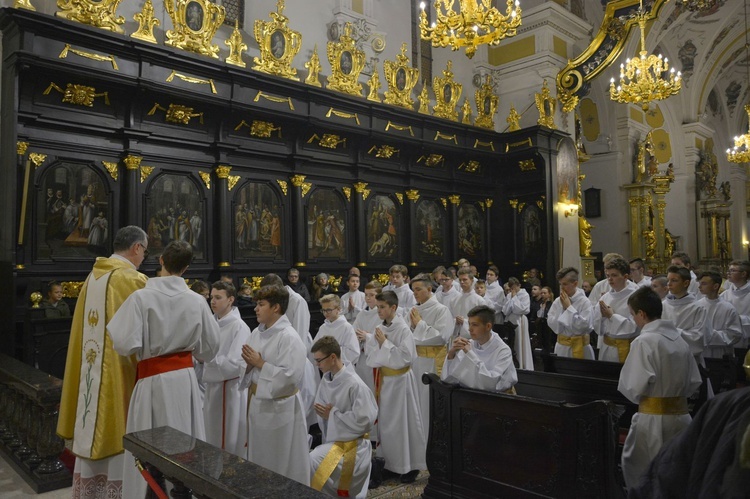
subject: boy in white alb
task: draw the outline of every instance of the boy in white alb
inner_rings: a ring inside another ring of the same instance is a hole
[[[684,266],[671,265],[667,270],[667,281],[669,293],[663,301],[663,307],[662,318],[671,321],[682,332],[682,336],[688,344],[699,365],[706,367],[703,358],[703,351],[711,334],[706,319],[706,309],[698,304],[696,296],[689,292],[691,285],[691,272]]]
[[[379,406],[378,431],[379,435],[379,453],[385,460],[385,469],[401,475],[401,483],[414,483],[419,470],[426,469],[426,444],[418,399],[417,378],[412,368],[412,364],[417,356],[413,335],[404,321],[398,314],[398,297],[393,291],[384,291],[376,296],[379,318],[384,322],[375,328],[375,334],[368,334],[365,347],[367,362],[370,366],[379,368],[376,380],[376,396]]]
[[[240,379],[244,376],[247,366],[241,355],[242,346],[248,341],[251,331],[241,317],[238,308],[233,306],[236,294],[233,284],[217,281],[211,287],[211,306],[220,329],[220,340],[219,351],[216,357],[203,365],[202,380],[205,384],[205,392],[203,410],[206,429],[206,442],[243,458],[246,456],[247,429],[247,390],[239,388]]]
[[[486,273],[486,289],[485,300],[488,306],[495,311],[495,324],[500,324],[504,323],[504,318],[502,312],[503,305],[505,301],[505,292],[499,281],[499,269],[494,265],[490,265]]]
[[[703,296],[697,303],[706,309],[706,319],[711,333],[704,350],[704,357],[709,358],[720,359],[725,356],[734,357],[734,347],[743,337],[742,325],[736,309],[729,301],[719,299],[719,291],[722,281],[722,276],[717,272],[709,271],[701,274],[699,278],[699,289]]]
[[[644,287],[650,287],[652,278],[646,275],[645,274],[645,265],[644,261],[640,258],[634,258],[629,261],[629,277],[632,282],[639,286]]]
[[[247,370],[240,387],[250,389],[248,407],[248,438],[247,459],[264,467],[309,486],[310,476],[309,449],[305,408],[298,388],[304,375],[306,355],[304,344],[285,315],[290,293],[283,287],[272,285],[263,287],[255,294],[256,304],[255,310],[260,326],[253,331],[247,344],[242,346],[242,358],[247,364]]]
[[[341,298],[342,309],[343,315],[350,324],[353,324],[358,314],[366,308],[365,296],[363,292],[359,290],[360,282],[360,276],[355,274],[350,274],[347,280],[347,284],[349,289]]]
[[[468,314],[468,321],[471,340],[461,337],[455,338],[448,353],[441,377],[444,381],[475,389],[498,392],[507,392],[512,393],[513,386],[517,383],[517,373],[513,363],[512,351],[492,329],[494,321],[494,313],[491,308],[484,305],[473,308]]]
[[[475,292],[474,287],[474,277],[469,268],[463,267],[458,272],[458,278],[461,290],[458,297],[454,300],[448,306],[454,319],[455,329],[459,331],[461,336],[469,339],[468,324],[466,320],[468,311],[476,306],[485,305],[484,299]]]
[[[734,260],[729,265],[727,276],[728,283],[725,292],[720,295],[720,299],[728,302],[733,305],[739,314],[741,323],[743,328],[743,338],[734,347],[740,351],[739,361],[744,359],[744,352],[747,348],[748,342],[750,338],[750,280],[750,262],[746,260]]]
[[[629,279],[629,273],[630,265],[624,259],[616,258],[605,264],[605,273],[611,290],[603,295],[599,302],[593,307],[593,323],[599,339],[599,356],[597,360],[623,363],[627,357],[632,340],[637,336],[637,328],[630,314],[627,303],[629,296],[640,287]]]
[[[528,320],[526,316],[530,310],[531,299],[528,293],[521,285],[517,278],[513,277],[508,279],[508,285],[511,291],[506,295],[502,311],[506,321],[510,322],[516,325],[515,345],[514,346],[519,364],[519,369],[534,370],[533,353],[531,347]]]
[[[319,329],[316,338],[321,338],[325,336],[331,336],[335,338],[340,346],[341,350],[341,361],[357,365],[360,355],[360,348],[358,340],[353,327],[340,313],[341,309],[341,300],[339,296],[330,294],[321,297],[319,301],[321,305],[321,311],[326,319]]]
[[[438,272],[438,283],[439,285],[435,293],[436,299],[442,304],[446,306],[450,309],[452,302],[461,294],[454,286],[454,281],[452,273],[444,268]]]
[[[556,298],[549,310],[547,318],[548,327],[558,336],[554,351],[555,355],[576,358],[584,358],[594,360],[594,353],[590,343],[589,333],[592,329],[592,305],[582,289],[578,288],[579,273],[577,269],[572,267],[566,267],[556,273],[560,288],[560,296]]]
[[[368,365],[365,352],[365,343],[367,338],[367,334],[374,334],[376,327],[383,321],[379,320],[376,296],[382,291],[382,287],[378,281],[371,281],[366,284],[364,292],[367,306],[357,317],[353,326],[360,345],[360,360],[355,367],[355,371],[365,383],[375,394],[375,384],[374,371],[373,367]]]
[[[390,267],[389,271],[390,277],[390,283],[383,287],[383,291],[393,291],[398,296],[399,309],[399,313],[405,316],[408,312],[416,303],[414,296],[406,281],[408,277],[408,269],[403,265],[397,264]]]
[[[368,435],[378,415],[378,407],[373,394],[355,372],[352,365],[341,360],[341,350],[337,341],[331,335],[317,339],[312,348],[312,353],[323,376],[316,395],[315,406],[317,420],[323,436],[323,443],[310,452],[311,487],[335,497],[353,497],[364,499],[367,495],[372,455],[372,447]]]

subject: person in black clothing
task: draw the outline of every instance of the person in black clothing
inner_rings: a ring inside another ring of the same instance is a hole
[[[550,287],[545,286],[540,289],[540,302],[537,311],[537,315],[534,319],[534,330],[541,348],[545,352],[553,352],[556,341],[556,334],[551,330],[547,324],[547,317],[552,304],[555,298],[553,292]]]
[[[290,268],[287,274],[288,284],[290,288],[304,298],[307,303],[311,303],[311,297],[308,289],[302,281],[301,283],[299,270],[295,268]]]
[[[45,317],[48,318],[55,318],[70,317],[71,314],[69,306],[63,299],[63,294],[62,285],[56,281],[50,281],[47,286],[47,298],[40,303],[40,308],[44,309]]]

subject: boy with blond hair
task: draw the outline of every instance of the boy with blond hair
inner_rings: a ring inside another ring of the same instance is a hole
[[[339,296],[332,294],[322,296],[319,300],[321,307],[321,311],[326,319],[319,329],[317,334],[317,338],[321,338],[325,336],[330,336],[335,338],[341,347],[341,357],[342,361],[357,365],[360,355],[360,350],[358,341],[353,326],[340,314],[341,310],[341,300]]]

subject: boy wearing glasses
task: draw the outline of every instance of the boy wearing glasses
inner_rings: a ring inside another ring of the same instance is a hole
[[[413,483],[421,469],[426,469],[426,442],[423,430],[421,411],[419,405],[417,378],[411,367],[417,356],[414,338],[406,322],[397,314],[399,302],[396,294],[392,291],[384,291],[376,296],[379,318],[384,322],[375,328],[374,334],[367,333],[365,348],[367,364],[378,369],[375,382],[376,392],[380,413],[378,420],[379,443],[382,456],[385,460],[385,469],[400,475],[402,483]]]
[[[289,299],[289,293],[283,286],[269,285],[260,288],[256,295],[255,311],[260,325],[251,334],[247,344],[242,346],[242,357],[248,367],[239,388],[250,388],[248,407],[248,436],[247,459],[264,467],[309,486],[310,477],[309,450],[305,412],[302,399],[298,388],[302,381],[306,363],[306,351],[302,341],[285,314]]]
[[[368,435],[378,415],[378,408],[372,392],[357,375],[352,365],[343,361],[339,343],[332,336],[324,336],[317,340],[312,348],[313,357],[323,375],[315,400],[315,409],[318,423],[323,435],[323,444],[310,451],[311,487],[333,496],[366,498],[371,467],[372,449]]]
[[[336,339],[341,349],[341,361],[357,365],[360,355],[360,351],[359,344],[353,326],[340,314],[341,308],[341,300],[339,296],[332,294],[328,294],[320,298],[321,311],[326,319],[320,327],[316,336],[319,338],[330,336]]]

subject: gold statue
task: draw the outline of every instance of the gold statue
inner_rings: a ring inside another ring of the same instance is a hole
[[[472,112],[469,100],[465,97],[462,109],[462,116],[461,123],[470,125],[472,124],[471,120],[471,116]]]
[[[321,70],[320,60],[317,51],[317,44],[316,44],[310,59],[307,63],[304,64],[305,68],[308,69],[308,74],[305,79],[305,83],[317,87],[323,87],[319,80],[319,74]]]
[[[646,153],[653,157],[655,153],[655,148],[652,137],[652,131],[649,131],[643,141],[638,143],[638,151],[636,168],[637,168],[636,178],[635,182],[639,183],[643,182],[645,174],[647,170],[647,164]]]
[[[424,81],[423,84],[422,90],[418,96],[419,104],[418,113],[423,114],[429,114],[429,93],[427,84]]]
[[[396,61],[388,60],[384,62],[384,69],[386,80],[388,84],[388,89],[384,94],[384,103],[402,107],[413,110],[414,102],[411,97],[411,93],[418,81],[419,75],[419,69],[411,66],[409,58],[406,54],[407,50],[407,44],[403,42],[400,53],[396,57]]]
[[[591,229],[596,228],[583,216],[579,214],[578,220],[580,252],[581,256],[591,256],[592,242]]]
[[[379,74],[377,68],[377,61],[374,59],[373,64],[372,74],[368,82],[369,91],[368,93],[367,100],[380,103],[379,90],[381,86],[379,78]]]
[[[446,69],[443,70],[443,77],[434,76],[433,81],[433,88],[436,103],[433,109],[433,115],[439,117],[455,121],[458,121],[458,112],[455,107],[460,99],[463,86],[453,80],[452,61],[448,59]]]
[[[491,76],[487,74],[485,82],[480,88],[475,91],[475,102],[477,110],[477,116],[474,123],[475,126],[490,129],[494,129],[494,121],[493,117],[497,110],[499,99],[493,92],[493,88],[491,84]]]
[[[544,80],[541,93],[535,93],[535,103],[539,113],[538,124],[554,130],[556,127],[554,121],[554,117],[556,105],[556,100],[551,95],[546,80]]]
[[[356,42],[352,37],[352,23],[346,23],[338,41],[329,41],[327,45],[327,55],[331,68],[331,74],[328,78],[327,88],[336,91],[360,97],[362,96],[362,86],[359,82],[359,77],[366,63],[365,52],[357,47]]]
[[[59,9],[55,14],[56,16],[117,33],[124,33],[121,25],[125,23],[125,18],[122,16],[118,16],[116,11],[121,0],[57,0],[57,5]],[[20,2],[20,6],[24,8],[29,8],[30,3],[26,2]]]
[[[643,230],[642,234],[644,238],[646,249],[646,260],[652,261],[656,259],[656,237],[653,229],[650,225],[647,230]]]
[[[515,131],[520,130],[520,122],[521,116],[515,109],[513,105],[511,105],[509,114],[506,120],[509,126],[509,131]]]
[[[669,231],[669,230],[665,228],[665,258],[670,259],[675,251],[675,241],[673,235]]]

